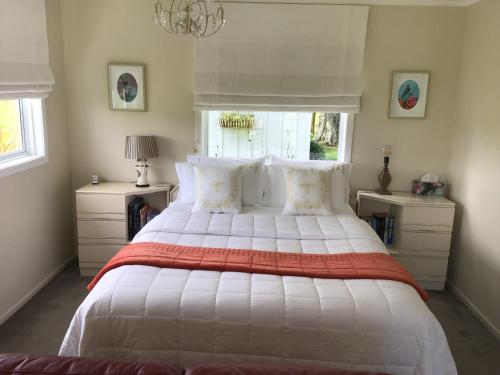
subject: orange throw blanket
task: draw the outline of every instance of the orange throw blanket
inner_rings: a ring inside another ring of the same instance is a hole
[[[333,279],[381,279],[399,281],[413,286],[424,300],[428,299],[428,294],[420,287],[409,273],[391,256],[381,253],[310,254],[294,253],[286,253],[252,250],[210,248],[182,246],[148,242],[127,245],[118,252],[100,271],[88,286],[88,291],[93,288],[106,272],[124,265],[145,265],[166,268],[240,272]]]

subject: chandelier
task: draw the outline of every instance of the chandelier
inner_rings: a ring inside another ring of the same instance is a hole
[[[207,37],[212,35],[219,31],[225,24],[224,11],[221,0],[156,0],[154,17],[156,22],[168,32],[179,36],[190,35],[197,38]]]

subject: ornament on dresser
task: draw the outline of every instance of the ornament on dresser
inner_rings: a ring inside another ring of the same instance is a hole
[[[376,193],[383,195],[393,195],[388,189],[388,185],[389,186],[392,180],[388,167],[390,158],[392,155],[392,145],[385,145],[382,149],[384,156],[384,165],[383,169],[379,175],[378,180],[380,188],[376,190]]]
[[[417,195],[432,196],[445,196],[446,190],[446,185],[439,177],[436,173],[428,172],[419,180],[413,180],[413,193]]]

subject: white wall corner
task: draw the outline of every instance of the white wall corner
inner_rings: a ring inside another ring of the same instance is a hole
[[[485,326],[495,337],[496,339],[500,341],[500,329],[493,324],[475,305],[472,301],[471,302],[462,291],[453,283],[448,279],[446,282],[450,289],[469,309]]]
[[[75,255],[73,253],[71,257],[66,260],[54,270],[23,297],[13,306],[5,313],[0,317],[0,326],[5,322],[21,308],[30,300],[45,286],[54,278],[60,273],[75,259]]]

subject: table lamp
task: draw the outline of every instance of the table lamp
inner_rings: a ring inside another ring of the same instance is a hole
[[[136,165],[137,177],[136,187],[148,187],[150,186],[147,180],[147,175],[149,166],[147,164],[147,159],[150,159],[158,157],[158,151],[156,142],[154,136],[126,136],[125,154],[125,158],[130,159],[136,159],[137,161]]]

